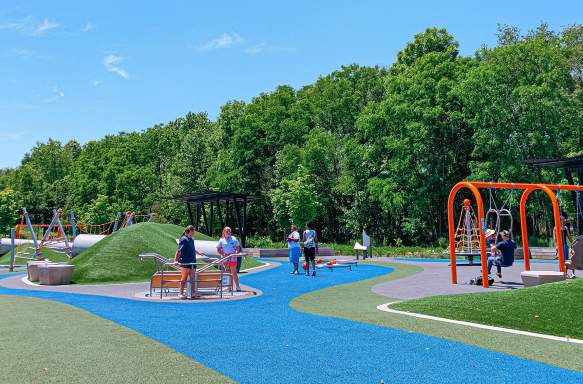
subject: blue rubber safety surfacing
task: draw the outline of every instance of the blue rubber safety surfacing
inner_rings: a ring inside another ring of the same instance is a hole
[[[317,278],[290,275],[286,268],[280,267],[242,277],[242,281],[263,291],[263,296],[239,301],[189,304],[177,303],[155,303],[88,295],[70,294],[56,292],[0,289],[0,294],[29,296],[67,303],[113,321],[154,339],[241,383],[379,383],[382,378],[387,383],[522,383],[529,384],[559,382],[564,383],[583,383],[583,374],[552,366],[435,337],[340,319],[300,313],[290,308],[288,304],[293,298],[311,291],[386,274],[391,268],[362,265],[352,270],[319,271]]]

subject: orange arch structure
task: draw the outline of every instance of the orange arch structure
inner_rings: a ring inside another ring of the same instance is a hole
[[[530,195],[533,191],[540,190],[546,193],[550,199],[553,207],[553,216],[555,224],[557,247],[560,271],[565,273],[565,257],[563,247],[563,240],[561,235],[560,214],[560,208],[557,200],[553,192],[557,190],[583,191],[583,186],[573,185],[536,184],[524,183],[502,183],[459,181],[451,190],[448,199],[448,221],[450,253],[451,275],[452,284],[457,284],[456,252],[455,247],[454,208],[454,201],[456,196],[460,189],[465,188],[469,189],[475,197],[477,206],[479,236],[480,246],[480,257],[482,268],[482,284],[486,289],[488,285],[486,243],[484,235],[485,231],[484,208],[481,195],[479,190],[483,188],[502,189],[515,189],[524,190],[521,196],[520,203],[520,211],[521,231],[525,270],[530,270],[530,264],[528,248],[528,234],[526,224],[526,204]]]

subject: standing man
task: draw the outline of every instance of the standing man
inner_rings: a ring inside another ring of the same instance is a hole
[[[236,286],[236,291],[241,293],[237,271],[237,262],[238,256],[234,256],[240,253],[241,249],[238,240],[232,235],[232,231],[230,227],[225,227],[222,232],[223,236],[219,241],[217,245],[217,251],[223,258],[227,256],[231,256],[229,259],[225,260],[223,265],[228,272],[229,270],[232,277],[232,281]]]
[[[299,260],[301,252],[300,243],[300,235],[295,224],[292,224],[290,229],[291,231],[287,238],[288,248],[289,262],[293,265],[294,269],[289,273],[299,275],[298,264],[299,266]]]
[[[175,264],[179,264],[180,268],[181,276],[179,298],[184,299],[188,298],[184,294],[184,289],[187,281],[191,282],[191,298],[195,295],[193,283],[196,269],[196,254],[203,256],[204,254],[196,251],[193,237],[195,233],[195,229],[193,225],[188,225],[180,238],[175,257]]]
[[[312,227],[312,223],[307,223],[303,235],[303,249],[306,265],[307,267],[306,272],[306,276],[310,276],[310,262],[313,269],[312,276],[316,276],[316,267],[315,256],[318,252],[318,239],[316,231]]]

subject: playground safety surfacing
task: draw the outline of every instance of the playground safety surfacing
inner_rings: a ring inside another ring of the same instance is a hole
[[[291,300],[303,294],[335,285],[353,282],[386,274],[391,269],[378,266],[362,265],[353,271],[339,270],[332,273],[320,272],[315,278],[289,275],[287,269],[282,266],[243,276],[242,282],[262,291],[263,295],[247,300],[204,303],[200,305],[180,305],[168,302],[156,303],[93,295],[0,288],[0,294],[32,296],[67,303],[127,327],[164,344],[241,383],[379,383],[382,378],[387,383],[538,383],[583,383],[583,374],[504,354],[430,336],[346,320],[297,312],[288,305]],[[180,332],[167,324],[186,324]]]

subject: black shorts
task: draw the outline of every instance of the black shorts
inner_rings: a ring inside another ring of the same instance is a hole
[[[306,262],[311,261],[315,261],[315,257],[316,249],[314,248],[304,248],[304,254],[305,260]]]
[[[181,269],[182,268],[189,269],[196,269],[196,265],[190,264],[186,264],[186,263],[184,264],[180,264]]]

